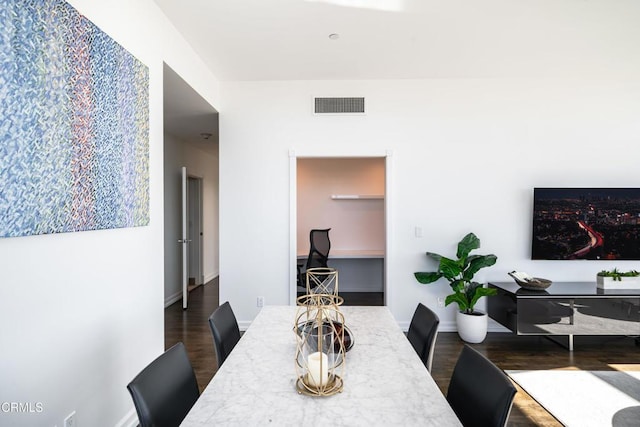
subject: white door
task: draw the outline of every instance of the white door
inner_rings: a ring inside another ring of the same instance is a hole
[[[188,291],[188,256],[190,240],[188,238],[188,229],[187,225],[188,219],[187,203],[188,199],[187,191],[187,172],[186,167],[182,167],[182,206],[181,229],[181,239],[177,241],[182,245],[182,281],[183,303],[183,309],[187,309]]]

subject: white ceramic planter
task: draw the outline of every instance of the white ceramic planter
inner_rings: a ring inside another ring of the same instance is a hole
[[[619,281],[617,280],[614,281],[612,277],[597,276],[597,288],[602,289],[640,289],[640,277],[621,277]]]
[[[486,338],[488,325],[488,318],[487,314],[476,310],[474,314],[466,314],[459,311],[456,312],[456,318],[458,333],[461,339],[469,343],[481,343]]]

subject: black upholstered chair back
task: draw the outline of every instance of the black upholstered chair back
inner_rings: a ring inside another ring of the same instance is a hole
[[[409,341],[427,369],[431,372],[434,350],[438,331],[439,321],[439,317],[431,310],[423,304],[419,302],[411,320],[407,335]]]
[[[306,290],[306,270],[311,268],[328,267],[328,258],[331,245],[329,235],[330,228],[326,229],[311,229],[309,234],[310,244],[310,250],[305,264],[297,264],[297,284],[301,290]]]
[[[306,269],[321,267],[327,267],[329,253],[331,245],[330,243],[329,234],[330,228],[328,229],[312,229],[310,232],[310,251],[307,260]]]
[[[516,389],[504,372],[478,351],[465,344],[456,364],[450,382],[447,395],[447,399],[457,416],[465,427],[502,427],[506,425],[516,393]]]
[[[133,400],[141,427],[174,427],[180,424],[199,397],[199,391],[194,371],[183,343],[179,342],[162,354],[143,369],[127,386]]]
[[[218,364],[218,368],[220,368],[239,340],[240,334],[238,322],[228,301],[216,308],[209,318],[209,323],[212,333]]]

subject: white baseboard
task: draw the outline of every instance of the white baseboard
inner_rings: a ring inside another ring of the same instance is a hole
[[[398,322],[399,327],[400,327],[403,332],[407,332],[409,327],[410,322],[408,321],[401,321],[403,322]]]
[[[488,326],[488,332],[496,332],[513,333],[512,331],[501,325],[495,322],[490,322]]]
[[[134,406],[132,409],[128,411],[126,415],[116,423],[114,427],[134,427],[138,426],[139,422],[135,408]]]
[[[166,308],[178,301],[182,299],[182,291],[180,290],[169,296],[165,297],[164,306]],[[208,275],[204,277],[204,283],[207,283],[212,280],[218,277],[219,273],[215,272]]]
[[[182,299],[182,291],[179,291],[165,298],[164,307],[166,308],[168,307],[174,303]]]
[[[204,276],[204,282],[205,284],[209,282],[219,276],[219,271],[215,271],[215,272],[208,274]]]
[[[242,331],[246,331],[251,324],[251,321],[239,321],[238,324],[240,330]]]
[[[438,327],[438,332],[457,332],[457,325],[455,320],[451,320],[447,321],[440,321],[440,323]]]

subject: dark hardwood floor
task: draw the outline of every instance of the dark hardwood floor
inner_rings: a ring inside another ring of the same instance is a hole
[[[612,365],[636,365],[635,369],[640,369],[640,347],[636,346],[634,338],[624,337],[575,337],[573,352],[546,338],[531,336],[518,336],[507,333],[489,333],[484,343],[471,345],[484,354],[499,367],[505,370],[538,370],[561,369],[600,370],[613,370]],[[455,361],[463,345],[456,333],[439,333],[437,340],[433,363],[432,374],[443,393],[446,392]],[[555,419],[526,393],[516,385],[518,389],[508,426],[561,426]],[[549,387],[562,387],[562,384],[549,384]]]
[[[183,342],[187,350],[195,372],[199,387],[202,391],[210,381],[217,369],[217,363],[213,343],[212,335],[207,319],[219,304],[218,278],[192,290],[189,294],[188,309],[182,310],[182,300],[175,303],[165,309],[165,350],[178,342]]]
[[[636,369],[640,370],[640,347],[636,345],[634,339],[627,337],[576,337],[573,352],[545,338],[518,336],[507,333],[489,333],[484,343],[472,345],[501,368],[507,370],[562,369],[611,370],[613,365],[636,365]],[[166,349],[178,341],[184,342],[195,370],[200,388],[204,389],[215,373],[217,366],[211,333],[207,321],[209,316],[218,305],[218,280],[214,280],[193,290],[190,295],[188,310],[182,311],[181,301],[165,309],[165,343]],[[437,338],[432,370],[432,374],[441,391],[446,394],[451,374],[460,351],[464,343],[459,339],[457,333],[439,333]],[[554,418],[521,389],[518,390],[509,420],[508,426],[561,426]],[[364,302],[379,302],[379,296],[365,297]],[[550,384],[549,387],[562,387],[562,384]],[[358,301],[351,299],[351,305]]]

